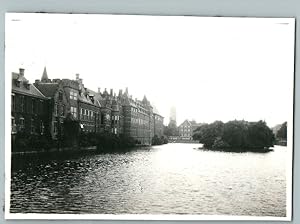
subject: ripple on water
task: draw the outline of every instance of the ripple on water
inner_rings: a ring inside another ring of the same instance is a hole
[[[38,164],[30,163],[23,169],[12,172],[11,195],[11,212],[16,213],[20,212],[51,213],[77,213],[112,214],[128,213],[133,214],[184,214],[227,215],[286,216],[286,210],[285,150],[279,149],[271,153],[262,154],[248,153],[231,153],[196,150],[197,146],[188,144],[169,144],[162,146],[157,146],[144,150],[136,150],[132,152],[84,156],[84,157],[65,160],[45,161]]]

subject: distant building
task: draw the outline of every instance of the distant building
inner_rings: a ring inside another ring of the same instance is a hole
[[[179,130],[179,135],[182,140],[192,140],[193,132],[194,132],[196,128],[200,127],[202,125],[201,123],[197,123],[194,121],[185,120],[182,124],[180,124],[178,128]]]

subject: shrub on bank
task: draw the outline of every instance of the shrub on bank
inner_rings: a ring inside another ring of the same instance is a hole
[[[129,148],[134,147],[136,144],[133,138],[129,137],[126,137],[123,135],[118,136],[110,133],[99,133],[101,134],[97,134],[97,141],[96,146],[97,144],[97,149],[101,151],[120,151],[125,150]]]
[[[166,137],[162,136],[160,138],[156,135],[154,135],[154,137],[152,139],[152,145],[159,145],[166,144],[168,143],[168,139]]]
[[[39,151],[48,150],[52,147],[54,146],[54,141],[48,136],[43,135],[39,135],[29,134],[20,132],[13,136],[12,139],[12,151]]]

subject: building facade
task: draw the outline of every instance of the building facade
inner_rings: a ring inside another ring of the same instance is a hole
[[[47,121],[48,124],[47,129],[48,133],[51,135],[52,139],[57,139],[61,138],[64,134],[64,121],[66,117],[68,109],[68,104],[67,97],[64,91],[62,83],[58,80],[51,81],[48,77],[47,72],[45,67],[43,75],[41,80],[35,80],[34,86],[46,97],[48,98],[48,102]]]
[[[133,100],[131,95],[130,97],[128,93],[128,87],[121,98],[123,110],[124,122],[124,132],[125,136],[131,137],[136,140],[137,144],[147,145],[151,145],[152,139],[154,135],[153,114],[153,108],[145,95],[142,101],[137,99]]]
[[[48,119],[48,99],[32,84],[25,78],[24,74],[25,70],[20,68],[19,73],[12,73],[12,82],[11,105],[11,124],[12,144],[14,144],[15,135],[20,134],[41,136],[46,134],[46,131],[49,126]]]
[[[179,132],[180,139],[185,140],[192,140],[193,138],[193,132],[194,132],[196,128],[200,127],[202,124],[197,123],[194,121],[185,120],[184,122],[180,124],[178,128]]]
[[[44,133],[46,129],[52,139],[57,139],[66,133],[64,129],[66,120],[78,123],[78,132],[91,133],[109,133],[133,138],[137,144],[146,145],[151,145],[152,139],[155,134],[160,138],[163,134],[163,118],[157,111],[153,113],[153,107],[144,95],[143,100],[133,99],[128,92],[128,87],[125,91],[119,90],[118,96],[111,88],[109,93],[105,88],[102,93],[99,87],[97,92],[85,87],[82,80],[77,73],[75,80],[65,79],[49,79],[46,68],[45,67],[40,81],[36,80],[33,86],[24,77],[24,70],[20,69],[20,74],[13,73],[12,104],[12,132],[18,130],[24,130],[28,132],[33,132]],[[25,104],[28,97],[33,103],[30,104],[32,108],[31,113],[27,115],[27,110]],[[31,127],[33,122],[35,126]]]

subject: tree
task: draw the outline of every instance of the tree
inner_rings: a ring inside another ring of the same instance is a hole
[[[253,122],[249,124],[248,136],[249,140],[248,140],[250,144],[249,147],[252,148],[256,149],[259,148],[269,147],[273,146],[274,141],[275,139],[274,135],[272,131],[266,124],[264,121],[259,121],[257,122]]]
[[[177,127],[176,124],[171,123],[167,126],[164,126],[164,135],[169,136],[175,136],[179,135],[179,132]]]
[[[199,142],[204,144],[204,147],[208,148],[212,148],[213,145],[216,138],[221,136],[223,132],[224,124],[222,121],[216,121],[210,124],[205,124],[197,128],[194,133],[193,138],[195,140],[199,140]]]
[[[193,137],[195,140],[199,140],[199,142],[204,144],[204,147],[208,149],[216,149],[230,151],[265,151],[265,149],[273,146],[275,138],[273,133],[271,129],[267,126],[265,122],[261,121],[255,122],[251,122],[234,120],[226,123],[219,121],[209,124],[203,125],[195,130]]]
[[[225,124],[224,127],[223,131],[222,140],[228,144],[232,149],[241,149],[245,148],[248,144],[249,143],[247,140],[247,124],[245,121],[241,121],[233,120],[235,121],[230,121]]]

